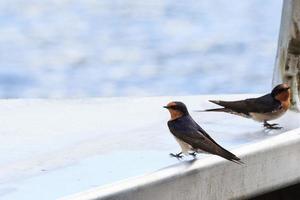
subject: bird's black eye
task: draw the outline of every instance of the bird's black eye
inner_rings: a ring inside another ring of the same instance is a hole
[[[286,88],[280,88],[279,91],[279,93],[283,92],[287,90]]]
[[[172,109],[176,110],[177,108],[177,106],[175,105],[169,106],[170,109]]]

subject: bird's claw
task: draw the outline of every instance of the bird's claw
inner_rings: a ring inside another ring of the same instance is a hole
[[[188,154],[194,157],[194,159],[197,155],[197,153],[196,152],[193,152],[191,153]]]
[[[282,127],[270,126],[271,127],[266,127],[267,129],[272,130],[278,130],[284,128]]]
[[[174,157],[178,159],[184,158],[183,157],[182,152],[175,154],[174,153],[170,153],[170,156]]]
[[[274,130],[278,129],[276,130],[280,129],[284,128],[282,127],[277,126],[280,124],[274,123],[275,124],[270,124],[266,122],[264,122],[263,126],[267,129],[276,129]]]

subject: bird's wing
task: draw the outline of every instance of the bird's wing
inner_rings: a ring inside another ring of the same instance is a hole
[[[240,159],[230,152],[217,143],[205,130],[192,119],[194,123],[197,128],[198,131],[200,132],[208,139],[220,148],[223,155],[222,156],[226,158],[227,155],[227,159],[231,160],[231,159],[239,161]]]
[[[259,113],[267,113],[276,111],[282,108],[282,106],[281,102],[275,99],[270,95],[272,94],[268,94],[257,98],[250,99],[246,99],[246,102],[248,102],[249,111],[251,108],[252,112]]]
[[[281,108],[281,103],[273,98],[270,94],[269,94],[256,98],[251,98],[243,100],[237,101],[210,101],[218,105],[222,106],[226,109],[239,113],[244,113],[242,114],[248,115],[252,112],[259,113],[265,113],[272,112],[277,110]]]
[[[200,144],[200,145],[207,140],[206,137],[197,130],[190,121],[184,121],[180,119],[173,123],[172,121],[168,123],[171,133],[176,137],[181,140],[189,144],[194,147],[198,145],[196,144]]]
[[[208,133],[193,120],[195,125],[196,126],[198,131],[202,134],[208,139],[212,142],[217,145],[221,148],[224,148],[220,146]]]
[[[237,157],[222,147],[213,140],[198,124],[195,125],[196,122],[189,118],[184,118],[179,120],[178,121],[177,119],[175,123],[171,121],[171,122],[168,123],[170,130],[174,136],[183,141],[189,144],[195,149],[200,149],[210,153],[218,155],[230,160],[239,160]]]

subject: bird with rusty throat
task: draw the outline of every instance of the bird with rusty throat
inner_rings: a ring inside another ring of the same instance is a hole
[[[211,102],[223,107],[223,108],[208,109],[203,111],[209,111],[224,112],[233,114],[252,119],[259,122],[263,122],[263,126],[268,129],[280,129],[283,127],[279,127],[278,124],[269,124],[268,121],[276,119],[280,117],[289,109],[290,105],[290,87],[286,84],[279,84],[273,89],[271,93],[265,95],[257,98],[251,98],[243,100],[233,101],[209,100]]]
[[[180,153],[175,154],[171,153],[170,155],[177,158],[181,158],[184,156],[181,154],[187,155],[191,155],[195,157],[197,153],[205,152],[220,156],[228,160],[241,164],[243,163],[239,158],[227,150],[222,147],[214,140],[209,136],[207,132],[200,127],[192,118],[189,113],[185,104],[181,102],[175,102],[171,102],[167,104],[164,108],[168,109],[172,118],[167,123],[170,131],[173,135],[180,146],[182,150]]]

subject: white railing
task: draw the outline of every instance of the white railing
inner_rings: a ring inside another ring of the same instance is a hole
[[[295,129],[270,139],[241,148],[234,152],[241,157],[246,164],[244,165],[238,165],[215,157],[211,157],[193,162],[186,162],[179,165],[172,166],[145,176],[131,179],[102,187],[97,188],[75,195],[63,198],[60,200],[145,200],[161,199],[166,200],[178,200],[187,199],[191,200],[206,199],[235,199],[248,198],[256,195],[288,186],[300,182],[300,129]]]

